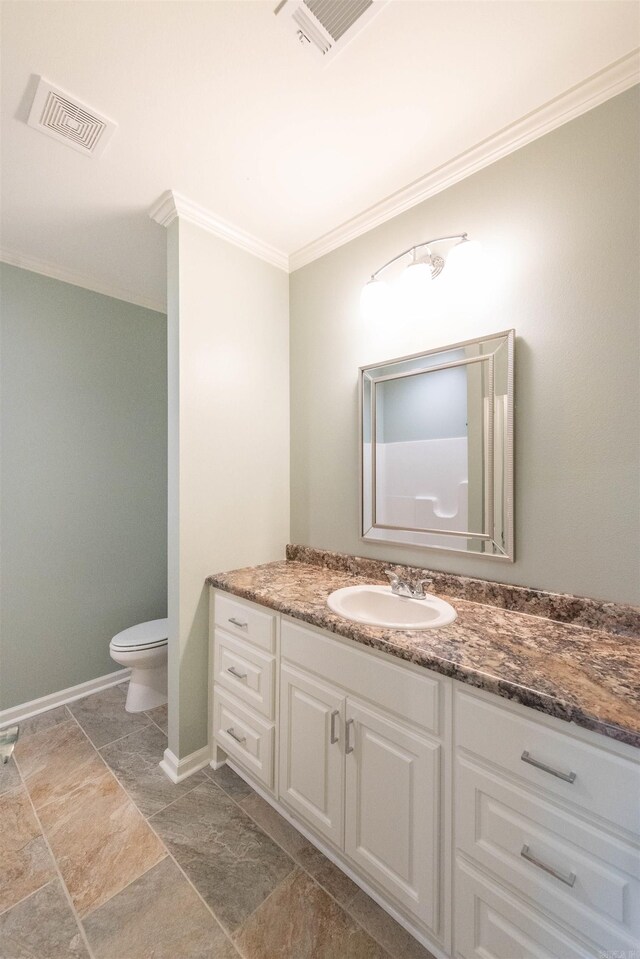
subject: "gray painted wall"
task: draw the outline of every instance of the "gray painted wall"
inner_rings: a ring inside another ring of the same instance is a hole
[[[637,86],[300,270],[291,276],[291,420],[292,541],[331,549],[615,601],[640,602],[639,409],[639,101]],[[512,566],[477,557],[363,543],[358,535],[358,367],[511,328],[516,328],[516,562]],[[383,262],[419,240],[465,230],[482,242],[491,271],[483,284],[467,285],[444,273],[433,285],[435,294],[424,319],[366,323],[358,312],[361,286]]]
[[[114,671],[119,667],[109,658],[108,646],[111,635],[138,622],[166,615],[166,428],[166,319],[164,315],[0,263],[2,444],[0,519],[2,544],[0,630],[0,705],[7,708]]]

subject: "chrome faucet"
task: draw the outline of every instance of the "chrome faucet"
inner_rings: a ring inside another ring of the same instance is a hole
[[[427,598],[427,594],[424,589],[425,585],[430,585],[434,581],[429,578],[419,580],[415,586],[411,585],[408,581],[401,579],[399,575],[393,570],[387,569],[384,571],[390,582],[392,593],[397,596],[410,598],[419,600],[423,600]]]

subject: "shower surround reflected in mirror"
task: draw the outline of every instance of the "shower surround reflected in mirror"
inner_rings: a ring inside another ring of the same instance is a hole
[[[363,540],[469,553],[513,562],[513,398],[515,330],[508,331],[360,369],[361,421],[361,533]]]

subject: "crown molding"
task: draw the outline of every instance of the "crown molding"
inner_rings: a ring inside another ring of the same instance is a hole
[[[9,250],[5,248],[0,248],[0,261],[5,262],[9,265],[17,267],[97,293],[120,300],[161,313],[166,313],[166,305],[150,298],[142,297],[128,290],[100,281],[89,275],[81,274],[25,254]]]
[[[169,190],[164,192],[149,210],[149,217],[166,228],[177,218],[181,218],[246,251],[274,266],[287,272],[289,271],[289,256],[275,247],[217,216],[205,208],[174,191]]]
[[[292,253],[289,258],[289,271],[297,270],[482,169],[637,84],[640,80],[640,48],[629,54],[532,112],[378,203],[309,244]]]

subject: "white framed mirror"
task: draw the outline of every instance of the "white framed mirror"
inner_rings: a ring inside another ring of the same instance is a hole
[[[509,562],[514,561],[513,500],[514,362],[515,330],[507,331],[360,368],[361,428],[361,536],[363,540],[442,550],[471,553]]]

